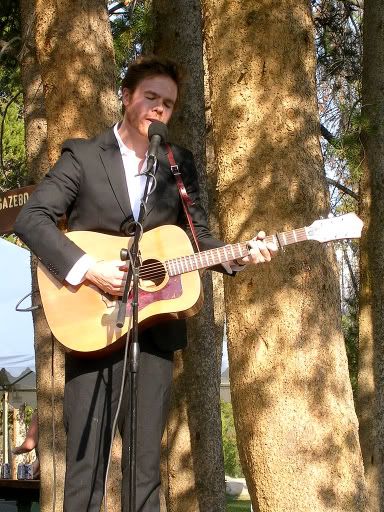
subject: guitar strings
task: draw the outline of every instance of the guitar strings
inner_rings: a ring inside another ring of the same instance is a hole
[[[206,265],[206,263],[210,261],[208,255],[214,251],[219,253],[220,258],[223,257],[227,257],[228,246],[224,246],[216,249],[205,251],[201,253],[195,253],[190,255],[173,258],[162,262],[156,262],[142,265],[139,270],[139,276],[142,278],[155,278],[160,277],[168,273],[172,265],[178,270],[180,265],[182,269],[181,273],[197,270],[200,262],[204,266],[213,266],[221,262],[212,261],[212,265]],[[280,233],[284,236],[286,245],[306,239],[306,234],[305,227],[291,231]],[[242,242],[232,246],[234,254],[234,258],[241,256],[242,250],[246,248],[248,242]],[[268,243],[273,241],[275,236],[269,236],[264,240]],[[198,264],[196,268],[187,269],[189,264],[192,268],[196,263]],[[186,265],[187,271],[183,270]],[[206,262],[203,262],[203,257],[205,258]]]

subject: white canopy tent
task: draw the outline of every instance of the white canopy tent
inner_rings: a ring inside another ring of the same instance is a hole
[[[14,377],[18,376],[28,368],[34,371],[35,367],[32,314],[18,312],[14,309],[20,299],[30,293],[31,289],[30,260],[30,253],[26,250],[0,238],[0,358],[0,369],[4,368]],[[23,302],[23,307],[29,307],[31,303],[30,297]]]
[[[3,459],[8,461],[8,430],[7,421],[9,405],[18,408],[25,403],[36,408],[36,385],[33,326],[32,316],[30,312],[17,312],[15,308],[17,303],[31,291],[30,252],[0,238],[0,394],[2,395],[3,417]],[[31,305],[31,300],[29,296],[22,305],[25,309]]]

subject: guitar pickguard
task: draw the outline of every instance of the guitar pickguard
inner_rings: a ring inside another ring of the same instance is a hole
[[[139,312],[150,304],[155,303],[160,301],[169,300],[175,299],[181,297],[182,293],[183,293],[181,280],[181,276],[175,276],[169,277],[167,282],[165,286],[159,289],[153,291],[149,291],[141,288],[139,288]],[[131,306],[130,302],[132,298],[131,292],[127,304],[127,310],[126,314],[129,318],[131,315]]]

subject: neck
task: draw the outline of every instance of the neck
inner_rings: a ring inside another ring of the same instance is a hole
[[[148,139],[140,134],[137,130],[133,129],[131,125],[123,118],[120,127],[118,128],[118,132],[125,146],[129,149],[135,152],[136,156],[144,160],[148,147]]]

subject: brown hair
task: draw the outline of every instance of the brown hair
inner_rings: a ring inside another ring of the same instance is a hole
[[[141,81],[147,78],[155,76],[167,76],[175,82],[179,91],[181,87],[181,72],[177,64],[173,60],[152,55],[150,56],[146,56],[140,57],[130,64],[126,73],[122,80],[121,85],[122,91],[125,87],[132,94],[135,90]]]

